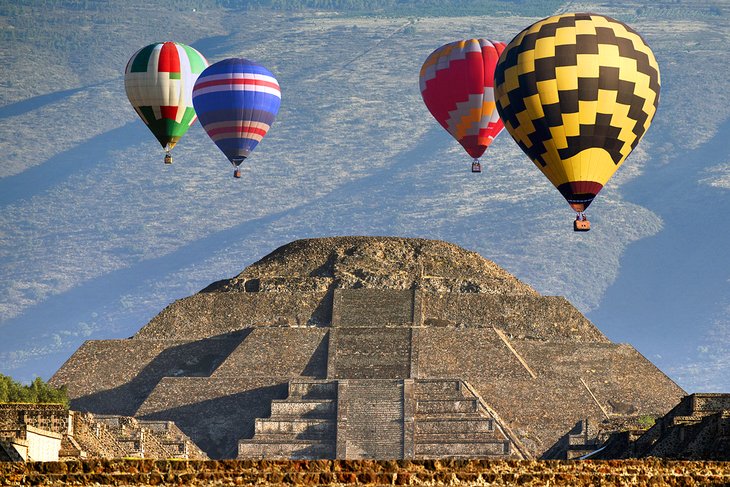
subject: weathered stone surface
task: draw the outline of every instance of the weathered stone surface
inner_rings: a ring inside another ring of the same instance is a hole
[[[559,341],[610,342],[600,331],[563,297],[504,295],[485,296],[481,294],[469,293],[423,293],[423,325],[428,326],[477,327],[494,326],[519,339],[537,339]]]
[[[328,238],[298,240],[277,249],[230,280],[217,283],[209,287],[206,291],[225,291],[246,289],[245,283],[253,279],[264,281],[273,278],[317,278],[332,279],[338,288],[413,289],[418,287],[436,292],[481,292],[493,294],[525,294],[536,295],[536,292],[496,265],[475,253],[443,241],[389,237],[334,237]]]
[[[297,293],[295,289],[287,292],[231,293],[210,293],[202,292],[175,302],[167,307],[136,334],[134,338],[142,339],[197,340],[228,334],[244,328],[267,326],[277,327],[328,326],[331,321],[332,297],[326,291]]]
[[[553,485],[593,486],[598,485],[724,486],[730,484],[730,466],[727,462],[671,461],[645,460],[581,461],[501,461],[468,460],[390,462],[386,461],[267,461],[184,461],[112,460],[69,462],[61,467],[67,470],[63,473],[50,473],[58,464],[33,462],[29,463],[0,462],[0,485],[10,487],[29,485],[49,486],[53,485],[106,486],[134,485],[138,486],[169,485],[211,486],[230,485],[270,485],[293,484],[311,486],[344,483],[368,485],[519,485],[530,487]]]
[[[172,420],[213,458],[236,457],[240,440],[265,440],[265,426],[255,439],[257,421],[270,417],[272,401],[297,397],[304,380],[328,380],[311,389],[339,388],[349,380],[383,380],[402,385],[402,445],[388,448],[366,438],[347,437],[342,413],[337,421],[336,456],[347,459],[342,441],[373,447],[375,451],[357,453],[360,458],[391,454],[396,458],[414,458],[417,454],[443,456],[441,446],[419,446],[408,419],[420,413],[404,392],[414,380],[445,379],[466,381],[526,452],[524,456],[540,456],[580,420],[600,421],[608,416],[666,413],[683,395],[683,391],[630,346],[614,344],[562,297],[544,297],[488,260],[452,244],[430,240],[383,237],[340,237],[296,241],[276,250],[235,277],[215,283],[199,293],[171,304],[129,340],[87,341],[50,380],[53,385],[67,384],[74,408],[97,413],[133,415],[143,419]],[[357,399],[374,405],[385,392],[362,388]],[[281,440],[280,451],[303,451],[299,443]],[[471,415],[466,401],[448,414]],[[499,444],[484,444],[483,454],[498,455]],[[333,451],[331,447],[311,446],[310,451]],[[479,451],[461,445],[460,455]]]

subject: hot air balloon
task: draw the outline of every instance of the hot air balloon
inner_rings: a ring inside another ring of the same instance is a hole
[[[488,147],[504,127],[496,110],[493,89],[494,70],[499,57],[505,47],[505,43],[479,39],[469,39],[449,43],[437,49],[428,56],[420,71],[420,91],[425,104],[433,116],[464,148],[473,159],[472,172],[481,172],[480,158]]]
[[[216,63],[207,68],[200,76],[193,89],[193,104],[203,127],[209,136],[234,166],[234,177],[240,178],[240,165],[250,154],[266,134],[273,123],[280,105],[281,95],[279,84],[271,72],[261,65],[243,58],[231,58]]]
[[[208,62],[202,54],[190,46],[173,42],[166,42],[148,45],[136,52],[128,61],[125,71],[125,89],[130,102],[140,117],[166,151],[164,163],[169,164],[173,162],[170,151],[195,121],[196,117],[192,102],[192,88],[200,73],[208,66]]]
[[[638,33],[623,23],[605,16],[587,13],[568,13],[543,19],[522,31],[509,43],[501,56],[495,72],[495,88],[498,109],[508,131],[521,148],[557,189],[577,213],[574,229],[578,231],[590,230],[590,224],[583,213],[617,169],[636,146],[650,125],[659,102],[660,76],[657,62],[651,50]]]

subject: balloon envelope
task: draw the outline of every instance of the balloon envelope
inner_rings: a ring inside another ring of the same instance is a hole
[[[216,63],[207,68],[198,78],[193,91],[193,104],[203,127],[209,136],[232,163],[237,167],[253,151],[271,127],[280,106],[281,94],[279,85],[273,74],[263,66],[243,58],[231,58]]]
[[[660,76],[657,62],[651,50],[640,36],[627,25],[605,16],[586,13],[569,13],[543,19],[522,31],[509,43],[501,56],[495,72],[497,107],[508,131],[523,150],[577,212],[588,207],[598,193],[638,143],[650,125],[658,106],[660,86]]]
[[[437,49],[428,56],[421,69],[419,82],[421,94],[425,104],[433,116],[464,148],[468,154],[474,158],[479,158],[504,127],[495,106],[493,87],[494,70],[498,59],[505,46],[503,42],[496,42],[483,39],[469,39],[449,43]]]
[[[140,117],[165,149],[171,150],[197,118],[192,104],[192,92],[193,86],[199,75],[209,65],[205,57],[192,47],[173,42],[165,42],[148,45],[136,52],[128,61],[125,71],[125,89],[130,102]]]

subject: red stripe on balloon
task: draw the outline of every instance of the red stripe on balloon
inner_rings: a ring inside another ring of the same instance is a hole
[[[178,108],[177,106],[161,106],[160,109],[162,118],[165,119],[176,120],[177,116]]]
[[[173,42],[166,42],[162,44],[158,65],[158,72],[172,72],[179,73],[181,70],[178,50]]]
[[[195,86],[195,90],[199,90],[210,86],[229,85],[253,85],[273,88],[279,90],[280,88],[278,84],[264,80],[254,79],[224,79],[222,80],[217,80],[198,82]]]
[[[266,135],[267,131],[259,128],[253,127],[228,126],[230,127],[221,127],[209,130],[206,131],[210,137],[220,134],[225,133],[251,133],[259,135],[264,136]]]

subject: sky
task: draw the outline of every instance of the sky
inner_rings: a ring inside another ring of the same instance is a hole
[[[631,2],[565,4],[558,7],[600,12],[629,23],[643,35],[656,54],[663,75],[659,112],[646,136],[589,209],[593,230],[574,235],[571,209],[504,132],[487,151],[482,175],[469,173],[470,159],[429,115],[418,91],[418,72],[427,55],[440,45],[460,38],[481,37],[507,41],[540,16],[497,15],[468,17],[354,16],[331,12],[248,12],[184,6],[173,8],[130,3],[123,15],[112,9],[57,11],[38,17],[32,7],[14,9],[0,3],[0,27],[6,39],[15,36],[0,52],[0,246],[0,372],[26,382],[36,376],[48,379],[85,339],[128,338],[172,301],[191,295],[212,282],[233,276],[277,247],[295,239],[336,235],[393,235],[447,240],[480,253],[545,295],[564,295],[613,341],[630,343],[688,392],[727,392],[730,388],[730,261],[727,207],[730,200],[730,130],[726,49],[729,37],[726,6],[639,7]],[[240,181],[232,178],[229,164],[196,123],[174,150],[175,164],[162,165],[163,152],[125,99],[122,73],[127,60],[140,47],[166,38],[196,46],[211,62],[240,55],[264,64],[275,74],[282,88],[282,106],[274,126],[252,156]]]

